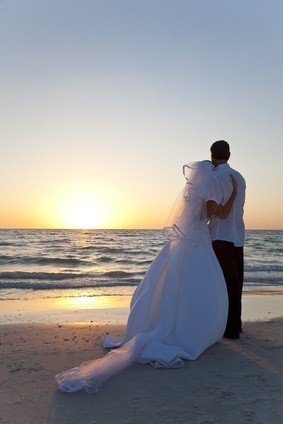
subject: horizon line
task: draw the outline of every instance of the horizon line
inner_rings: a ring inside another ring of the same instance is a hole
[[[0,227],[0,230],[87,230],[131,230],[138,231],[145,230],[143,231],[150,230],[165,230],[165,228],[64,228],[42,227],[27,227],[23,228],[19,227]],[[283,228],[246,228],[245,231],[283,231]]]

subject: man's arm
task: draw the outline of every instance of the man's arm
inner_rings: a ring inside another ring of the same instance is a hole
[[[207,216],[210,217],[214,215],[220,218],[221,219],[226,219],[228,216],[231,210],[234,201],[237,194],[237,184],[234,178],[230,175],[231,177],[233,188],[232,194],[224,206],[218,205],[215,201],[211,200],[207,201],[206,204],[207,212]]]

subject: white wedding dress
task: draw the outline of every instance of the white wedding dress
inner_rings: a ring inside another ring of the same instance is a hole
[[[60,391],[71,392],[85,390],[89,393],[96,393],[107,380],[135,362],[148,363],[157,368],[178,368],[184,365],[183,360],[194,360],[209,347],[221,339],[226,325],[228,309],[228,300],[226,286],[222,271],[213,250],[207,223],[205,201],[215,198],[212,174],[213,166],[208,160],[184,166],[184,173],[187,179],[186,185],[178,197],[171,215],[169,229],[170,239],[156,256],[142,280],[137,287],[131,300],[130,311],[124,338],[117,338],[105,333],[102,338],[103,347],[114,348],[103,357],[85,362],[78,367],[57,374],[56,378]]]

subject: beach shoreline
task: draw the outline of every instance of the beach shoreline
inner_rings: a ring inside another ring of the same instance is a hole
[[[84,393],[68,394],[58,391],[55,375],[63,370],[77,366],[86,361],[101,357],[110,351],[102,347],[101,337],[106,331],[121,338],[124,334],[131,300],[130,294],[118,295],[70,295],[42,298],[40,293],[32,293],[30,297],[1,300],[0,331],[1,352],[0,391],[0,423],[27,424],[77,424],[109,424],[180,423],[192,424],[223,423],[236,424],[241,423],[276,424],[281,422],[282,376],[281,356],[283,327],[282,310],[283,292],[250,291],[243,294],[243,333],[237,341],[224,339],[204,352],[196,361],[185,361],[184,368],[172,370],[156,370],[150,366],[136,363],[106,383],[95,396]]]
[[[72,295],[68,296],[65,291],[63,296],[47,297],[40,297],[40,294],[33,293],[28,297],[0,300],[0,324],[40,323],[51,324],[74,323],[121,324],[126,324],[130,309],[130,304],[132,296],[127,293],[123,295],[96,295],[89,292],[71,291]],[[283,291],[260,291],[254,292],[245,291],[243,294],[243,321],[265,320],[282,317]]]

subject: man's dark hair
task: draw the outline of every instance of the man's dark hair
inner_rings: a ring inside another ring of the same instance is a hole
[[[222,140],[221,140],[214,142],[211,147],[210,150],[213,158],[217,160],[228,160],[230,157],[230,149],[229,145],[226,141]]]

